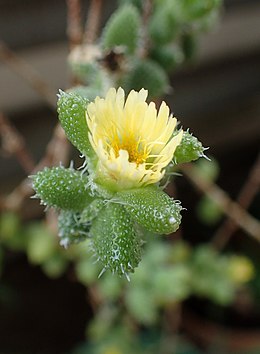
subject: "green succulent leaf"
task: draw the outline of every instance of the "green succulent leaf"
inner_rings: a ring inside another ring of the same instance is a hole
[[[170,197],[158,187],[149,186],[142,188],[134,189],[117,193],[114,197],[120,202],[121,202],[134,220],[146,229],[154,233],[167,234],[174,232],[178,229],[181,222],[181,213],[182,207],[179,201],[177,201]]]
[[[151,18],[149,25],[149,31],[152,41],[156,44],[160,46],[167,43],[171,42],[176,36],[179,30],[178,26],[178,22],[176,20],[174,12],[172,10],[172,3],[168,1],[159,5],[154,12],[153,16]]]
[[[157,46],[152,49],[150,54],[152,59],[155,61],[168,72],[169,72],[176,69],[179,65],[181,65],[184,59],[184,56],[180,48],[177,46],[163,45],[165,46]]]
[[[58,225],[60,241],[60,244],[65,247],[69,246],[71,244],[78,243],[85,240],[88,236],[89,226],[89,224],[83,223],[80,221],[80,217],[79,213],[77,213],[67,210],[62,210],[58,218]]]
[[[193,293],[201,297],[205,297],[209,298],[214,302],[218,304],[225,305],[230,304],[234,299],[235,289],[235,285],[230,279],[228,270],[230,262],[228,257],[225,255],[220,255],[208,245],[202,245],[193,251],[193,258],[191,261],[192,272],[191,285],[193,288]]]
[[[103,199],[97,199],[99,198],[95,199],[82,211],[80,218],[80,222],[83,223],[88,223],[90,224],[98,215],[98,214],[103,207],[104,207],[105,203]]]
[[[157,270],[154,274],[153,280],[154,292],[154,296],[159,304],[166,304],[173,301],[180,301],[186,299],[190,294],[190,272],[189,268],[185,265],[181,264],[176,264],[173,266],[163,267]]]
[[[17,250],[21,251],[25,249],[27,244],[27,236],[23,233],[21,225],[21,221],[17,214],[13,212],[2,212],[0,216],[0,243],[2,243],[9,248],[17,251]]]
[[[146,325],[151,325],[155,324],[158,317],[158,313],[156,303],[154,298],[151,294],[151,290],[144,287],[140,287],[131,286],[126,293],[126,306],[130,314],[140,323]]]
[[[67,169],[63,167],[46,168],[41,171],[39,171],[36,175],[32,176],[33,182],[33,187],[36,192],[36,197],[40,198],[45,206],[46,205],[67,210],[80,211],[84,209],[94,198],[89,193],[86,187],[88,182],[88,178],[72,168]]]
[[[183,16],[185,20],[190,21],[194,20],[198,20],[209,15],[211,12],[218,8],[221,4],[221,0],[210,0],[206,1],[196,0],[184,0],[180,3],[182,3]]]
[[[46,261],[50,259],[56,252],[57,242],[54,236],[47,228],[43,223],[40,224],[35,222],[35,223],[30,224],[27,230],[28,243],[27,244],[27,255],[30,262],[34,264],[41,264]]]
[[[96,263],[95,263],[89,258],[85,258],[78,260],[76,264],[75,265],[75,270],[77,278],[82,284],[86,285],[90,285],[96,282],[100,270]]]
[[[219,176],[220,171],[220,167],[218,163],[215,159],[211,157],[210,159],[210,163],[204,159],[200,159],[196,164],[196,167],[199,174],[205,179],[212,182],[216,181]]]
[[[205,149],[202,144],[197,138],[187,131],[186,130],[183,134],[182,140],[181,142],[176,149],[174,155],[174,159],[176,163],[185,163],[197,160],[201,157],[205,157],[204,153]]]
[[[220,207],[212,200],[209,197],[203,196],[200,200],[197,206],[197,212],[198,218],[206,224],[209,225],[213,225],[220,221],[223,215],[223,213]]]
[[[59,115],[59,119],[62,126],[68,138],[75,147],[84,155],[89,157],[93,155],[93,150],[89,141],[88,136],[88,129],[87,125],[86,118],[87,99],[78,94],[72,92],[68,93],[60,91],[58,102],[57,104],[58,106],[57,110]]]
[[[42,264],[41,267],[44,272],[48,277],[56,279],[55,278],[61,277],[65,270],[68,264],[68,262],[66,258],[60,253],[56,253]]]
[[[169,86],[169,82],[166,73],[162,67],[156,62],[152,60],[147,59],[145,60],[137,60],[134,64],[131,71],[127,74],[123,81],[123,85],[128,92],[132,89],[139,90],[142,88],[148,89],[150,99],[155,98],[162,95],[167,92]]]
[[[128,53],[133,53],[137,47],[140,24],[140,17],[138,12],[136,8],[130,4],[126,4],[115,11],[109,20],[103,31],[102,38],[102,42],[104,49],[111,49],[117,46],[124,46],[127,50]]]
[[[101,211],[96,219],[94,219],[90,232],[90,236],[92,237],[92,246],[97,258],[103,265],[103,271],[109,269],[114,273],[128,277],[128,273],[134,271],[141,259],[141,249],[142,241],[139,233],[132,219],[122,205],[111,203],[104,207]]]

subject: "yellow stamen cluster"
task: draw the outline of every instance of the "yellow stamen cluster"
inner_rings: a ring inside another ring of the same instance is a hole
[[[144,148],[141,144],[139,140],[137,140],[132,136],[127,137],[124,141],[120,141],[118,137],[116,136],[114,140],[111,144],[111,146],[114,150],[117,158],[119,155],[119,151],[121,150],[125,150],[128,152],[129,156],[129,162],[134,162],[138,165],[142,163],[145,163],[147,156],[148,155]]]

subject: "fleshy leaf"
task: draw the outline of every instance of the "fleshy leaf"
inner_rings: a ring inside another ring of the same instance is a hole
[[[53,207],[69,210],[79,211],[83,210],[85,206],[93,200],[93,197],[87,192],[86,186],[88,182],[88,178],[79,172],[72,169],[71,168],[67,169],[63,167],[54,167],[52,168],[46,168],[32,177],[33,181],[33,187],[36,192],[36,196],[41,199],[43,204]]]
[[[160,4],[153,13],[149,25],[149,31],[151,38],[154,43],[160,47],[164,44],[171,42],[175,38],[177,34],[179,29],[177,20],[173,11],[172,10],[172,3],[168,1]]]
[[[46,227],[43,223],[39,223],[34,223],[30,224],[27,230],[28,239],[27,240],[27,248],[26,250],[29,261],[34,264],[41,264],[51,258],[56,252],[56,240],[54,236]]]
[[[71,244],[76,243],[83,241],[87,238],[89,229],[89,225],[80,222],[80,215],[77,213],[66,210],[67,211],[61,211],[61,212],[58,218],[58,226],[59,230],[60,244],[65,247],[66,247]]]
[[[58,107],[59,120],[68,138],[74,146],[78,148],[81,153],[86,156],[91,156],[93,153],[91,145],[88,138],[88,129],[86,119],[86,109],[88,101],[80,95],[72,92],[68,93],[60,91],[60,95],[57,103]]]
[[[169,83],[168,78],[164,70],[157,62],[151,60],[145,59],[147,60],[139,60],[135,62],[131,70],[126,76],[123,83],[126,89],[126,90],[130,91],[132,89],[139,90],[143,88],[147,89],[149,92],[149,99],[154,98],[162,95],[166,92],[169,87]]]
[[[81,214],[80,221],[82,223],[90,223],[95,219],[102,208],[104,207],[105,203],[103,199],[97,199],[99,198],[95,199],[83,210]]]
[[[174,155],[174,159],[176,163],[185,163],[197,160],[201,157],[205,157],[204,152],[205,149],[202,144],[197,138],[187,131],[186,130],[183,134],[182,140],[181,142],[176,149]]]
[[[174,47],[173,47],[169,45],[165,45],[163,46],[156,46],[151,52],[151,58],[155,61],[162,67],[163,67],[165,71],[169,72],[175,69],[179,65],[183,62],[184,58],[184,56],[182,52],[178,46]]]
[[[181,221],[181,213],[182,207],[179,201],[177,201],[170,197],[160,189],[152,186],[142,188],[134,189],[117,193],[114,197],[120,202],[121,202],[134,220],[148,230],[154,233],[167,234],[174,232],[178,229]]]
[[[116,46],[125,46],[129,53],[133,53],[137,47],[138,41],[138,31],[140,27],[140,17],[138,12],[136,8],[129,4],[123,6],[116,11],[114,13],[109,20],[103,31],[103,47],[106,49],[112,49]]]
[[[103,265],[103,271],[109,269],[114,273],[128,277],[128,272],[133,272],[135,267],[137,266],[141,258],[141,249],[142,241],[133,221],[125,209],[120,205],[111,203],[101,210],[98,216],[94,221],[90,230],[90,235],[92,238],[92,246],[97,258]]]

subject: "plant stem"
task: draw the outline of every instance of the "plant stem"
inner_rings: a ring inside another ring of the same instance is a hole
[[[97,35],[99,27],[101,14],[102,6],[102,0],[92,0],[90,4],[86,23],[84,36],[83,41],[86,44],[92,44],[95,42]]]
[[[143,3],[142,25],[141,28],[141,45],[139,46],[139,50],[138,55],[140,58],[144,58],[147,56],[149,48],[150,43],[148,30],[147,29],[149,19],[152,13],[152,1],[150,0],[145,0]]]
[[[83,33],[82,29],[81,12],[81,1],[79,0],[67,0],[67,33],[70,49],[71,49],[75,46],[80,44],[82,40]]]

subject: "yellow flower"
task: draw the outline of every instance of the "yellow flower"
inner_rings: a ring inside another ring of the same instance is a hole
[[[105,98],[97,97],[94,102],[89,104],[87,110],[87,122],[89,129],[89,139],[98,158],[97,173],[100,179],[106,180],[116,190],[134,188],[143,186],[155,183],[161,180],[165,172],[165,167],[171,162],[176,147],[180,144],[182,137],[182,130],[173,137],[173,133],[176,126],[177,120],[169,114],[169,109],[164,101],[157,112],[154,102],[148,104],[145,102],[148,94],[147,90],[142,89],[138,92],[132,90],[125,101],[125,92],[121,87],[117,91],[112,87],[108,92]]]

